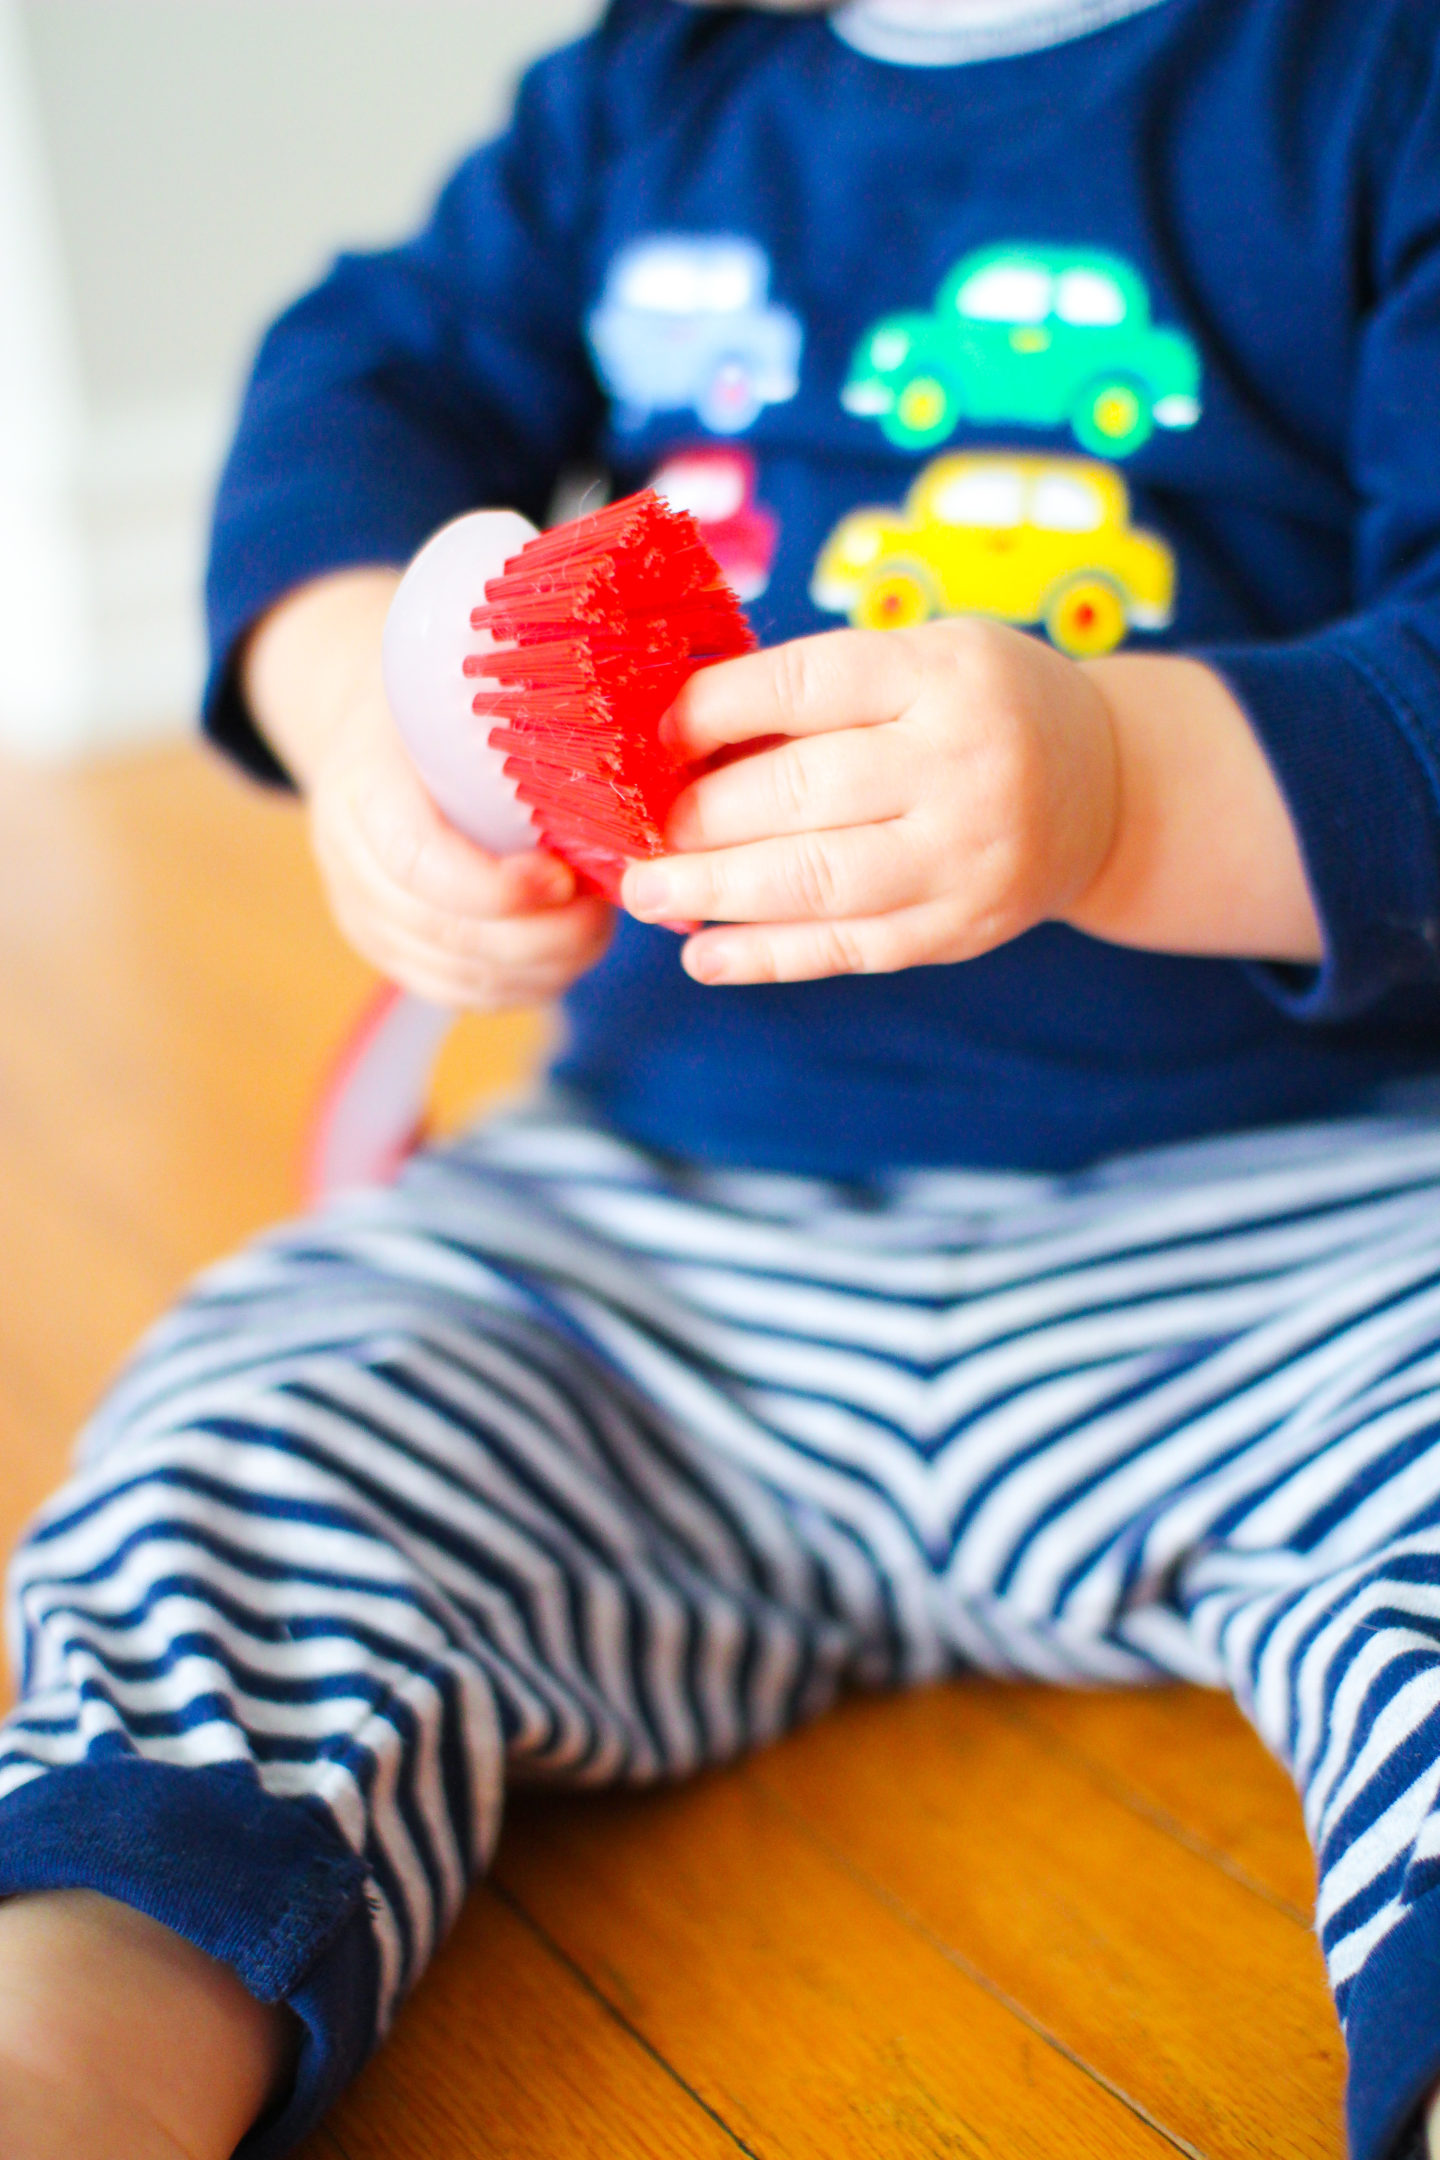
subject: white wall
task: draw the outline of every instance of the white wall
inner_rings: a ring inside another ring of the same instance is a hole
[[[246,361],[263,321],[341,245],[381,241],[411,224],[455,155],[501,122],[515,73],[533,53],[585,27],[592,0],[300,0],[0,0],[0,747],[49,756],[114,745],[190,723],[201,666],[198,595],[208,494]]]

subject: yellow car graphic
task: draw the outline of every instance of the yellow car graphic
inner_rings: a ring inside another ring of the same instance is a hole
[[[1100,656],[1119,647],[1130,629],[1161,630],[1172,621],[1175,580],[1174,555],[1158,535],[1131,527],[1129,491],[1115,468],[1086,459],[978,452],[941,456],[924,468],[909,491],[904,509],[860,508],[846,515],[826,542],[812,575],[811,596],[818,607],[870,628],[903,628],[942,614],[982,613],[1022,626],[1041,625],[1057,648],[1075,658]]]

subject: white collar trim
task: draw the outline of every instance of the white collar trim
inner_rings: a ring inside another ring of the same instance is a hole
[[[831,27],[844,42],[869,57],[905,66],[948,66],[995,59],[1034,51],[1082,37],[1160,4],[1164,0],[847,0],[828,15]]]

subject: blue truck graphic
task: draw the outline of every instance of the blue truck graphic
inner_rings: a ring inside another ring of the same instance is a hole
[[[733,436],[750,427],[766,406],[790,400],[798,388],[803,332],[797,316],[769,298],[770,266],[763,248],[741,236],[664,234],[647,236],[628,245],[612,262],[601,297],[588,322],[589,340],[600,377],[615,402],[618,425],[638,430],[656,413],[692,411],[707,432]]]

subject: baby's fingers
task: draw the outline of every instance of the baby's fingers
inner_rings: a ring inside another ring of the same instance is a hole
[[[399,746],[382,742],[353,764],[331,774],[312,791],[312,811],[321,858],[345,859],[365,882],[403,910],[406,903],[446,915],[489,919],[561,904],[573,895],[576,881],[566,865],[536,849],[505,857],[491,855],[453,828],[434,805]]]
[[[641,921],[777,923],[809,918],[839,919],[882,913],[930,897],[924,855],[915,848],[905,819],[832,831],[807,832],[704,853],[675,855],[630,866],[622,887],[623,904]]]
[[[687,788],[672,808],[666,830],[667,845],[681,851],[711,850],[780,835],[869,824],[903,815],[915,801],[920,775],[894,729],[865,728],[807,738],[793,738],[767,750],[758,749],[702,776]]]
[[[423,818],[370,817],[360,837],[376,885],[437,914],[481,920],[500,919],[566,903],[575,893],[575,876],[563,862],[537,849],[501,857],[487,853],[457,831],[427,804]]]
[[[483,1008],[549,1001],[601,956],[610,935],[611,911],[599,898],[587,897],[545,914],[474,926],[457,919],[444,923],[441,935],[425,934],[378,915],[362,901],[352,912],[343,899],[337,909],[342,927],[365,955],[393,981],[445,1005]]]
[[[769,736],[813,735],[884,722],[903,713],[921,689],[921,667],[904,634],[844,630],[816,635],[700,669],[685,686],[665,722],[666,734],[687,757],[697,762],[724,747]]]
[[[939,943],[953,928],[939,903],[882,916],[819,922],[772,923],[707,929],[688,940],[682,951],[682,964],[695,980],[712,986],[805,981],[842,975],[893,972],[934,960]],[[958,949],[946,957],[963,957]]]
[[[573,873],[542,854],[496,860],[482,856],[478,875],[461,886],[469,905],[447,906],[426,897],[426,882],[399,881],[366,847],[348,847],[343,836],[336,842],[317,829],[316,848],[333,901],[348,894],[373,917],[425,942],[455,950],[478,949],[488,944],[500,926],[564,916],[575,904]]]

